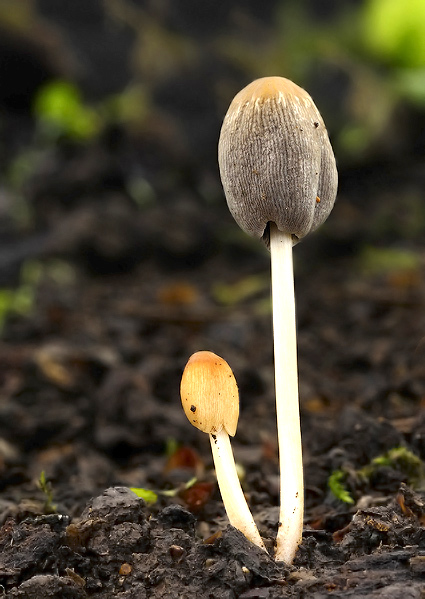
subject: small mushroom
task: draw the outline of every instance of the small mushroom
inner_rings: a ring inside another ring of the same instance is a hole
[[[271,257],[276,398],[280,469],[280,519],[276,544],[276,559],[291,564],[301,539],[303,522],[303,473],[299,411],[295,308],[292,255],[292,245],[326,220],[334,204],[337,188],[337,172],[334,156],[323,120],[310,95],[296,84],[282,77],[266,77],[252,82],[235,96],[225,116],[220,135],[218,155],[221,179],[230,211],[242,229],[251,235],[263,239],[271,251]]]
[[[193,354],[186,365],[182,377],[180,390],[183,409],[188,419],[192,425],[209,435],[217,478],[224,506],[231,525],[240,530],[250,541],[265,550],[265,548],[244,496],[238,477],[229,437],[235,435],[239,414],[239,397],[237,384],[231,368],[224,359],[209,351],[200,351]]]

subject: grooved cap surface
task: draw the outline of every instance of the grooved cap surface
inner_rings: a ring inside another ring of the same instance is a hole
[[[188,419],[192,425],[204,432],[213,434],[220,432],[223,428],[229,435],[234,436],[237,426],[239,414],[239,396],[237,384],[231,368],[226,361],[214,353],[207,351],[201,351],[193,354],[186,365],[182,377],[180,390],[183,409]]]
[[[290,80],[280,77],[266,77],[254,81],[239,92],[233,100],[224,119],[219,140],[219,163],[221,179],[230,211],[241,228],[249,234],[259,238],[263,237],[267,244],[267,223],[274,222],[280,230],[299,238],[314,230],[326,220],[333,206],[337,190],[337,173],[334,155],[323,120],[310,95]]]

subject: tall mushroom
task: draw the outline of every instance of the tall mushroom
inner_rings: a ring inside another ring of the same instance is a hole
[[[261,548],[265,548],[242,491],[238,477],[230,442],[229,435],[234,436],[237,426],[239,414],[239,397],[237,384],[231,368],[226,361],[214,353],[207,351],[200,351],[193,354],[186,365],[182,377],[180,390],[183,409],[191,424],[202,431],[209,434],[217,479],[226,512],[231,524],[238,529],[252,542]]]
[[[291,564],[301,539],[303,519],[303,482],[301,440],[299,412],[295,309],[292,257],[292,245],[326,220],[334,204],[337,188],[337,172],[334,156],[323,120],[310,95],[296,84],[282,77],[266,77],[254,81],[239,92],[232,101],[223,122],[219,143],[219,163],[221,179],[230,211],[241,228],[250,235],[263,239],[271,252],[276,401],[281,483],[280,488],[280,518],[276,544],[276,559]]]

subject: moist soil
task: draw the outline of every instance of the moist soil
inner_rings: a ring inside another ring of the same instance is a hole
[[[300,394],[305,473],[305,523],[302,543],[292,566],[273,561],[273,548],[278,518],[279,485],[273,378],[273,362],[268,253],[259,241],[250,240],[234,225],[222,197],[214,204],[205,201],[186,181],[175,183],[157,200],[140,209],[126,193],[126,165],[103,147],[56,149],[27,189],[35,225],[25,236],[11,233],[2,240],[1,282],[22,290],[22,264],[38,271],[30,309],[6,315],[0,347],[0,580],[2,596],[9,598],[163,598],[268,599],[280,597],[420,599],[425,596],[425,503],[423,461],[425,454],[425,374],[424,247],[416,235],[395,237],[391,225],[397,219],[399,198],[408,182],[423,185],[419,169],[388,174],[387,169],[342,174],[339,199],[324,229],[294,247],[296,282]],[[190,426],[183,413],[179,396],[180,375],[190,354],[205,348],[225,357],[233,369],[240,388],[240,421],[233,445],[245,493],[269,552],[262,552],[228,524],[216,483],[207,436]],[[378,244],[412,253],[418,258],[413,264],[379,266],[362,248]],[[130,488],[153,490],[145,502]],[[328,479],[340,481],[332,493]]]

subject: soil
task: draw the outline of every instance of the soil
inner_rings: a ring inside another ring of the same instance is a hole
[[[16,292],[14,305],[5,315],[0,344],[0,594],[2,598],[183,599],[366,598],[425,599],[425,231],[423,157],[340,168],[340,195],[326,225],[294,247],[297,306],[300,399],[305,475],[305,513],[303,539],[293,566],[275,562],[272,555],[278,520],[279,489],[270,294],[270,259],[266,247],[240,232],[228,212],[220,186],[215,157],[218,118],[203,131],[202,118],[191,105],[192,120],[183,121],[196,133],[192,162],[166,131],[157,143],[149,132],[142,138],[113,126],[98,139],[83,145],[65,139],[37,153],[37,164],[24,185],[26,224],[10,217],[10,206],[23,203],[16,188],[3,186],[0,201],[0,285]],[[179,385],[184,366],[192,352],[206,349],[218,353],[231,365],[240,389],[240,420],[232,445],[240,468],[242,485],[268,551],[262,552],[228,524],[215,479],[208,437],[190,425],[181,408]],[[2,170],[32,137],[33,123],[22,113],[3,120]],[[192,87],[175,82],[165,99],[175,108],[174,94]],[[143,501],[131,488],[154,492]],[[14,105],[13,99],[0,97],[3,108]],[[133,189],[135,180],[144,184],[137,197]],[[184,112],[187,103],[181,96],[177,112]],[[54,11],[58,3],[43,2]]]

